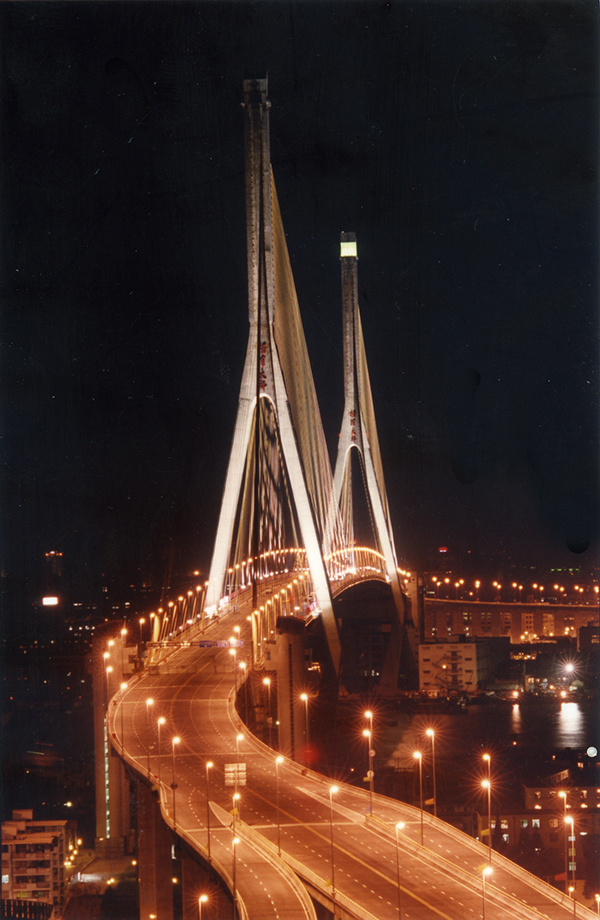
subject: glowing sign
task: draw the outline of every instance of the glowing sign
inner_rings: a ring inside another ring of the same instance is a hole
[[[59,602],[58,597],[54,596],[44,596],[42,601],[43,606],[57,606]]]
[[[342,241],[340,244],[340,258],[349,257],[357,258],[357,245],[356,241]]]

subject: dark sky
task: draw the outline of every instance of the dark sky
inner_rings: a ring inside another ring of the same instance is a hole
[[[140,574],[161,581],[171,552],[175,569],[209,565],[247,340],[247,315],[242,97],[243,78],[269,76],[273,166],[327,438],[334,449],[342,413],[342,352],[338,244],[340,230],[355,230],[359,247],[359,296],[398,555],[408,566],[425,565],[442,543],[459,560],[493,576],[507,564],[595,566],[598,546],[598,207],[598,13],[596,1],[375,2],[0,3],[2,63],[1,117],[3,572],[33,579],[45,550],[62,550],[74,586],[95,585],[100,574],[134,580]]]

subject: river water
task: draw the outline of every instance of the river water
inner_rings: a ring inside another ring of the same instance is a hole
[[[423,737],[425,728],[432,727],[435,732],[435,741],[441,758],[445,752],[456,758],[481,750],[506,750],[517,747],[522,756],[547,758],[568,748],[585,751],[592,746],[600,748],[598,707],[595,701],[549,702],[534,700],[526,703],[490,703],[471,705],[458,713],[417,713],[411,716],[400,716],[398,722],[399,736],[391,757],[394,766],[413,759],[413,751],[422,747],[425,739],[428,748],[431,742]]]
[[[426,797],[431,794],[433,752],[435,754],[438,797],[448,804],[476,807],[481,796],[481,780],[487,775],[483,752],[491,755],[495,790],[500,799],[520,801],[524,784],[536,784],[576,762],[591,761],[585,754],[589,747],[600,748],[599,709],[596,700],[565,701],[536,697],[517,703],[493,700],[469,705],[463,710],[421,712],[409,712],[406,706],[373,708],[374,767],[378,791],[412,802],[419,793],[416,751],[422,751],[423,783]],[[368,766],[368,752],[363,735],[365,706],[344,704],[335,746],[335,758],[324,771],[362,786]],[[435,752],[425,731],[433,727]]]

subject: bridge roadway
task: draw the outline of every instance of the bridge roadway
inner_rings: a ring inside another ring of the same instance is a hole
[[[162,817],[188,843],[207,861],[209,822],[212,864],[232,890],[234,876],[240,916],[249,920],[314,920],[315,912],[305,890],[325,905],[336,903],[336,916],[370,920],[426,920],[479,920],[484,915],[487,920],[567,920],[574,917],[592,919],[595,915],[567,897],[494,852],[492,873],[486,878],[484,906],[482,875],[488,856],[487,848],[445,823],[425,813],[422,846],[420,810],[375,794],[371,818],[368,792],[338,782],[338,792],[330,793],[332,780],[304,768],[287,758],[277,767],[275,752],[246,731],[233,707],[234,667],[228,648],[199,648],[196,626],[183,635],[188,640],[160,651],[160,660],[131,681],[109,704],[109,730],[114,749],[142,777],[159,786]],[[210,623],[202,638],[228,641],[237,625],[244,644],[238,656],[249,657],[251,639],[245,606]],[[247,767],[247,784],[238,786],[240,797],[235,832],[239,839],[233,858],[233,786],[225,785],[225,764],[236,764],[239,749],[239,761]],[[159,762],[158,716],[167,719],[161,729]],[[181,738],[173,756],[172,737]],[[396,823],[403,821],[406,826],[396,835]],[[278,815],[281,854],[278,858]],[[177,787],[173,804],[173,774]]]

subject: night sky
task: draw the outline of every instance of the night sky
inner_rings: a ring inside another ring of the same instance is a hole
[[[459,564],[493,578],[508,564],[594,567],[598,548],[598,11],[596,1],[372,2],[0,3],[1,56],[2,406],[2,571],[33,586],[46,550],[63,551],[73,590],[93,591],[103,578],[162,581],[169,562],[178,571],[209,566],[248,337],[242,87],[244,78],[269,76],[273,167],[323,420],[333,459],[343,406],[339,233],[357,232],[362,320],[398,555],[409,567],[428,566],[442,544]]]

